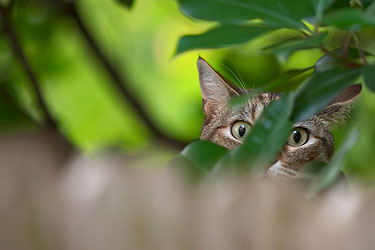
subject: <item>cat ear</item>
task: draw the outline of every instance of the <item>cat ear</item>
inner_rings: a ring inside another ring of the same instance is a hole
[[[337,97],[328,105],[321,111],[316,115],[321,119],[329,125],[336,123],[339,123],[345,120],[349,115],[352,107],[353,102],[359,95],[362,89],[361,84],[355,84],[347,87],[343,89]]]
[[[241,89],[233,85],[226,80],[218,73],[203,59],[199,57],[197,64],[199,74],[199,78],[202,98],[205,103],[210,101],[217,102],[227,102],[232,96],[237,96],[241,93]]]

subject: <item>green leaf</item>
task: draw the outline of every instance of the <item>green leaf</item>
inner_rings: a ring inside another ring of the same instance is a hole
[[[128,8],[131,8],[134,2],[134,0],[117,0],[117,1]]]
[[[323,16],[323,12],[328,8],[334,3],[334,0],[313,0],[313,2],[315,9],[316,12],[315,13],[316,20],[319,22],[321,21]]]
[[[179,7],[182,12],[187,15],[195,18],[213,21],[226,22],[232,22],[244,21],[258,18],[262,19],[267,26],[301,29],[306,28],[300,20],[314,15],[314,11],[311,1],[306,1],[284,0],[283,1],[265,0],[179,0]]]
[[[265,83],[260,87],[253,90],[247,94],[232,98],[230,104],[232,108],[238,108],[242,106],[246,101],[262,93],[269,92],[277,92],[288,91],[293,88],[295,84],[293,81],[304,73],[312,69],[312,66],[307,68],[299,69],[294,69],[286,71],[276,77]]]
[[[270,48],[270,51],[281,59],[281,60],[286,61],[292,53],[299,50],[308,49],[318,48],[324,41],[327,37],[327,33],[322,33],[318,35],[305,38],[299,38],[292,41],[274,46]]]
[[[351,68],[360,66],[359,62],[361,58],[361,56],[358,51],[358,49],[353,48],[349,48],[347,52],[346,53],[346,58],[343,58],[342,54],[342,50],[343,49],[340,48],[333,50],[319,58],[315,65],[315,69],[314,72],[317,73],[337,68]],[[366,51],[363,51],[366,57],[371,56],[373,56],[371,54]]]
[[[342,9],[336,10],[327,14],[323,17],[322,22],[325,25],[332,25],[336,27],[341,29],[352,30],[358,30],[365,27],[370,26],[375,26],[375,20],[373,16],[368,15],[357,8],[346,8]]]
[[[301,87],[297,92],[295,104],[295,108],[292,117],[292,119],[296,122],[304,120],[312,116],[318,112],[330,102],[343,88],[351,83],[358,78],[360,73],[360,69],[334,69],[324,72],[315,74],[304,84]]]
[[[290,133],[292,127],[292,123],[289,118],[292,111],[294,95],[290,93],[289,95],[283,97],[279,100],[271,102],[252,128],[244,143],[226,154],[216,165],[213,171],[214,173],[221,170],[229,169],[250,173],[264,168],[270,165],[280,151]]]
[[[267,32],[274,30],[274,28],[267,27],[258,25],[222,25],[209,30],[204,33],[196,35],[188,35],[184,36],[180,39],[177,47],[176,54],[179,54],[186,51],[195,49],[214,48],[218,48],[227,47],[231,45],[244,43],[261,35]]]
[[[366,85],[372,92],[375,92],[375,65],[371,65],[373,66],[368,66],[363,68],[362,70],[362,74]]]
[[[334,155],[332,159],[319,174],[315,180],[312,183],[310,194],[311,196],[315,196],[325,190],[333,184],[334,184],[340,174],[340,170],[343,165],[345,157],[357,140],[359,136],[359,132],[358,129],[353,129],[346,138],[342,144],[340,148]]]
[[[187,146],[184,149],[181,153],[181,155],[188,159],[195,167],[198,171],[204,175],[208,173],[219,159],[229,150],[213,143],[209,141],[203,141],[199,140],[191,143]]]

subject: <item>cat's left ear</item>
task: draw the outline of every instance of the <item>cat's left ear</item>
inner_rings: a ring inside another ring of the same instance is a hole
[[[316,115],[322,120],[329,125],[342,122],[346,120],[350,113],[354,101],[359,95],[362,89],[361,84],[355,84],[347,87],[343,89],[337,97],[328,105],[321,111]]]
[[[232,96],[237,96],[241,93],[241,89],[232,84],[223,77],[217,72],[203,59],[199,57],[197,64],[198,69],[200,86],[201,90],[202,98],[204,102],[212,102],[216,103],[227,102]]]

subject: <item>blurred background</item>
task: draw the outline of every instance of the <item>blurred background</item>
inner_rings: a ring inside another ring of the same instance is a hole
[[[70,1],[16,0],[9,3],[7,8],[2,8],[0,42],[0,124],[3,135],[37,132],[48,119],[38,99],[38,93],[42,96],[53,123],[72,146],[87,155],[93,155],[100,152],[114,149],[122,154],[130,156],[148,155],[147,166],[163,166],[188,143],[199,138],[203,118],[196,62],[198,54],[211,63],[219,72],[236,83],[243,80],[249,88],[258,86],[286,70],[313,66],[322,54],[319,50],[305,50],[295,53],[286,60],[261,50],[293,34],[288,32],[275,32],[241,46],[233,48],[187,52],[174,57],[178,39],[183,35],[199,33],[213,26],[212,22],[196,22],[183,16],[174,0],[136,0],[130,9],[119,1],[81,0],[74,3]],[[375,95],[364,87],[351,120],[346,124],[333,129],[337,146],[353,126],[359,127],[362,136],[346,158],[344,170],[349,178],[363,183],[375,183]],[[375,29],[367,29],[362,35],[375,36]],[[366,50],[375,53],[375,43],[367,45]],[[39,91],[32,86],[35,82],[41,87]],[[293,80],[298,83],[305,79],[301,77]],[[332,37],[332,49],[336,45]],[[338,32],[336,36],[344,36]]]

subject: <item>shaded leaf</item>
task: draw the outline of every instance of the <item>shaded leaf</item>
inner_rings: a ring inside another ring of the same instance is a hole
[[[281,1],[267,0],[208,0],[204,1],[200,0],[179,0],[179,6],[181,11],[185,14],[189,16],[205,20],[225,22],[232,22],[244,21],[258,18],[262,19],[267,26],[291,28],[301,29],[305,27],[300,20],[314,15],[314,10],[311,1],[303,1],[285,0]]]
[[[311,188],[310,195],[314,196],[320,193],[325,190],[333,184],[334,184],[339,176],[346,156],[348,152],[356,142],[359,136],[359,132],[358,129],[353,129],[346,138],[342,144],[340,148],[334,155],[332,159],[319,174],[312,184]]]
[[[335,1],[333,0],[313,0],[313,4],[315,8],[315,16],[317,21],[319,22],[321,21],[323,16],[323,12],[332,5]]]
[[[283,97],[279,100],[271,102],[257,121],[246,138],[243,144],[229,152],[217,163],[213,171],[215,172],[229,168],[239,171],[250,173],[269,166],[276,157],[283,145],[284,145],[292,127],[292,123],[289,118],[292,111],[294,97],[292,93]]]
[[[134,0],[117,0],[118,2],[125,6],[129,8],[131,8],[134,2]]]
[[[231,45],[244,43],[267,32],[274,30],[274,28],[267,27],[258,25],[222,25],[209,30],[204,33],[196,35],[188,35],[184,36],[180,39],[177,47],[176,54],[178,54],[190,50],[194,49],[215,48],[219,48],[226,47]]]
[[[332,25],[336,27],[341,29],[354,30],[358,30],[365,27],[370,26],[375,26],[375,20],[373,16],[368,15],[357,8],[345,8],[343,9],[336,10],[327,14],[323,17],[322,22],[325,25]]]
[[[292,85],[290,82],[297,77],[301,76],[304,73],[312,69],[312,67],[307,67],[309,68],[299,69],[294,69],[286,71],[276,77],[265,83],[260,87],[253,90],[247,94],[232,98],[230,102],[230,105],[234,108],[238,108],[242,106],[246,101],[262,93],[269,92],[278,92],[291,90],[294,86],[294,82]]]
[[[371,65],[373,66],[368,66],[363,68],[362,70],[362,74],[366,85],[372,92],[375,92],[375,65]]]
[[[203,141],[199,140],[191,143],[187,146],[184,149],[181,153],[184,157],[188,159],[195,167],[198,171],[204,174],[208,173],[218,160],[229,150],[213,143],[209,141]]]
[[[319,58],[320,59],[316,62],[314,72],[317,73],[329,70],[331,69],[340,68],[345,69],[343,68],[357,67],[361,65],[358,62],[361,56],[360,55],[357,49],[353,48],[349,48],[346,54],[346,58],[342,58],[342,53],[341,48],[339,48],[329,52],[329,54],[326,54]],[[365,51],[362,52],[367,56],[371,56],[371,54]]]
[[[358,78],[360,71],[359,69],[335,69],[316,74],[311,77],[297,92],[295,103],[295,107],[292,118],[296,122],[301,121],[306,119],[312,116],[318,112],[330,102],[343,88],[351,83]]]

